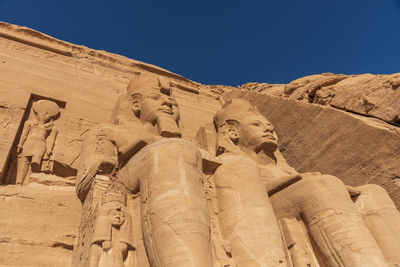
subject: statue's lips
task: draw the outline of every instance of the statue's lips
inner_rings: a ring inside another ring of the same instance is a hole
[[[161,109],[157,109],[157,111],[171,115],[173,115],[173,111],[171,109],[163,108],[159,108]]]
[[[263,137],[267,137],[273,140],[277,140],[276,139],[272,133],[267,133],[261,136]]]

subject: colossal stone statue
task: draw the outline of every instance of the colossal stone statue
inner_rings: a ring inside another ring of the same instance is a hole
[[[321,263],[325,266],[394,266],[399,263],[399,252],[392,247],[399,247],[400,215],[383,189],[370,185],[357,188],[346,187],[337,177],[315,173],[299,173],[288,165],[278,150],[278,139],[273,126],[247,101],[235,99],[226,104],[214,117],[214,130],[216,137],[215,159],[211,156],[207,160],[216,160],[213,171],[208,172],[215,185],[214,200],[218,208],[216,213],[222,243],[211,242],[211,228],[209,208],[204,190],[204,151],[186,140],[181,139],[181,126],[179,110],[168,83],[156,76],[148,74],[140,74],[129,83],[126,94],[120,97],[113,111],[112,124],[99,124],[88,132],[82,146],[81,161],[76,184],[77,194],[83,204],[79,243],[83,251],[89,243],[88,263],[95,267],[113,263],[117,266],[137,265],[135,250],[138,241],[131,238],[131,227],[132,208],[130,200],[140,197],[140,216],[140,226],[149,266],[214,266],[222,263],[226,266],[317,266]],[[292,219],[305,227],[300,239],[292,239]],[[107,201],[109,195],[127,196],[127,201]],[[213,257],[222,247],[227,257]],[[75,262],[85,265],[84,257],[77,255]],[[301,242],[304,246],[297,250]]]
[[[263,149],[272,156],[277,145],[273,128],[265,125],[262,133],[254,131],[265,122],[264,118],[260,121],[254,113],[244,119],[250,128],[242,124],[241,132],[231,126],[238,116],[244,115],[238,110],[234,110],[227,108],[215,115],[215,125],[218,132],[218,149],[217,153],[223,164],[215,171],[214,178],[218,203],[218,213],[222,235],[229,243],[231,247],[231,253],[238,266],[287,266],[282,240],[277,220],[268,197],[268,190],[262,179],[259,166],[249,155],[252,149],[258,152]],[[297,175],[286,174],[282,172],[284,181],[296,179]],[[237,105],[242,104],[235,101]]]
[[[29,121],[25,122],[24,126],[17,149],[18,159],[18,166],[17,171],[16,184],[24,184],[25,179],[29,170],[30,165],[33,172],[39,172],[42,161],[42,159],[48,159],[52,153],[58,131],[54,124],[53,120],[59,115],[60,110],[57,104],[48,100],[40,100],[33,103],[33,107],[32,109],[36,118],[36,122]]]
[[[84,142],[81,154],[82,162],[77,181],[77,193],[83,203],[93,185],[94,176],[101,174],[109,176],[111,180],[110,185],[111,190],[121,192],[129,196],[140,194],[140,208],[142,232],[148,258],[151,266],[212,266],[210,243],[210,226],[207,201],[203,190],[202,158],[198,148],[191,143],[181,139],[179,112],[177,104],[167,83],[153,75],[147,74],[140,74],[128,84],[128,94],[119,99],[113,113],[113,121],[116,125],[100,125],[90,132]]]
[[[349,194],[348,188],[336,177],[314,173],[299,174],[288,166],[277,150],[277,137],[270,122],[245,100],[233,99],[213,118],[218,136],[217,154],[224,159],[223,164],[216,172],[215,181],[221,209],[220,217],[222,231],[232,244],[232,256],[244,261],[242,266],[258,266],[253,263],[245,260],[253,257],[253,262],[257,255],[263,256],[255,245],[258,242],[269,247],[274,246],[256,235],[257,232],[275,240],[275,255],[270,251],[267,255],[275,256],[280,255],[281,242],[279,242],[268,201],[262,201],[261,196],[267,190],[263,189],[259,180],[263,179],[268,190],[272,206],[278,218],[298,218],[305,222],[316,248],[321,262],[327,266],[383,266],[400,264],[398,250],[400,239],[399,233],[400,217],[399,213],[385,191],[377,186],[360,187],[352,190],[359,208],[357,209]],[[294,266],[314,266],[297,257],[291,259]],[[272,263],[257,265],[260,266],[279,266]],[[294,177],[302,177],[297,182]],[[242,244],[255,244],[246,247]],[[259,172],[255,166],[256,162],[259,167]],[[249,159],[243,161],[243,156]],[[392,248],[397,248],[396,253]],[[247,210],[253,210],[252,214]]]
[[[188,141],[176,138],[181,136],[179,125],[179,111],[175,100],[170,89],[165,87],[159,79],[144,75],[137,78],[129,84],[128,89],[132,97],[132,110],[143,126],[148,136],[157,135],[170,138],[160,140],[148,145],[131,158],[121,170],[113,187],[127,193],[135,193],[140,191],[141,207],[141,220],[143,231],[143,235],[147,253],[151,266],[211,266],[210,232],[208,208],[202,185],[202,160],[198,149]]]
[[[83,203],[95,175],[98,174],[110,174],[123,165],[129,160],[131,156],[146,145],[161,139],[163,137],[181,137],[179,126],[180,122],[180,117],[178,107],[176,101],[171,94],[171,89],[162,83],[160,78],[154,75],[148,74],[140,74],[139,76],[131,80],[127,88],[127,94],[122,95],[118,100],[114,108],[111,120],[112,124],[102,124],[95,127],[86,135],[81,152],[81,161],[77,177],[77,194]]]

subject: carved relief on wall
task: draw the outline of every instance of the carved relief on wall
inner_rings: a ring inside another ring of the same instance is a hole
[[[57,104],[48,100],[40,100],[33,103],[32,111],[34,112],[35,119],[34,123],[30,120],[24,123],[23,130],[17,146],[18,165],[17,169],[16,184],[23,185],[30,167],[32,172],[39,172],[41,168],[42,160],[48,161],[52,154],[56,138],[58,133],[58,129],[54,124],[54,120],[59,116],[60,110]]]
[[[24,109],[22,107],[18,107],[5,102],[0,102],[0,178],[3,177],[4,171],[6,171],[7,167],[8,158],[9,152],[12,147],[13,142],[24,113]]]
[[[9,150],[7,162],[5,166],[5,171],[2,177],[2,183],[7,184],[13,183],[23,185],[29,184],[29,177],[32,172],[37,173],[43,171],[43,172],[52,173],[53,150],[59,130],[56,125],[57,121],[60,116],[60,112],[65,106],[65,102],[46,99],[40,96],[32,95],[28,103],[24,114],[21,118],[20,125],[13,142],[14,144]]]

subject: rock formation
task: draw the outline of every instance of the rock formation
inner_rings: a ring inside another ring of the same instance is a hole
[[[284,98],[325,105],[363,115],[380,119],[389,123],[400,124],[400,90],[400,74],[384,75],[374,75],[370,74],[356,75],[345,75],[341,74],[337,75],[330,73],[323,73],[323,74],[307,76],[297,79],[286,85],[277,85],[250,83],[241,86],[241,90],[249,90],[267,94],[280,96]]]
[[[30,29],[0,22],[0,154],[1,198],[0,265],[19,266],[325,266],[400,266],[400,215],[397,209],[400,205],[400,119],[400,74],[384,75],[337,75],[328,73],[304,77],[287,84],[248,83],[237,88],[219,85],[203,85],[155,66],[113,54],[67,43]]]

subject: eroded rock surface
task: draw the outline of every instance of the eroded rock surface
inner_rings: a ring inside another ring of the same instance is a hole
[[[308,76],[297,79],[285,85],[277,85],[250,83],[241,86],[240,89],[245,90],[254,91],[265,94],[279,96],[286,98],[324,105],[328,105],[336,108],[356,113],[381,119],[390,123],[400,124],[400,74],[382,75],[363,74],[361,75],[349,75],[326,73]]]
[[[4,266],[69,266],[72,258],[72,251],[77,233],[80,217],[80,202],[75,197],[75,190],[73,186],[47,186],[35,183],[32,183],[27,186],[9,185],[0,187],[0,207],[1,211],[0,216],[0,264]]]

